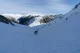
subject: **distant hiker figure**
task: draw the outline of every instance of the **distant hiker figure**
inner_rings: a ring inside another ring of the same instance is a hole
[[[35,36],[37,33],[38,35],[38,30],[34,31]]]
[[[68,20],[68,18],[65,19]]]

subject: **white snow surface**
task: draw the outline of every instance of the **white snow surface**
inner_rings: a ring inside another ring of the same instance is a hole
[[[0,23],[0,31],[1,29],[0,34],[1,34],[0,37],[0,53],[80,53],[80,4],[79,7],[76,9],[72,10],[66,14],[62,16],[64,18],[60,19],[60,16],[57,16],[56,19],[55,19],[52,21],[46,24],[42,24],[40,25],[41,24],[37,21],[41,19],[41,17],[38,18],[40,19],[36,18],[34,19],[38,19],[30,25],[31,27],[26,26],[22,25],[16,24],[16,26],[7,25],[7,24]],[[35,31],[38,30],[38,34],[35,34],[34,31]],[[35,26],[35,25],[39,25],[39,26]]]

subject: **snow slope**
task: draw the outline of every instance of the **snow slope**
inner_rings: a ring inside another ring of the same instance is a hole
[[[62,19],[60,15],[56,17],[56,19],[46,24],[45,24],[38,26],[33,27],[29,27],[22,25],[16,24],[16,26],[15,27],[10,25],[5,25],[7,24],[0,23],[0,31],[1,29],[0,34],[1,34],[0,37],[0,53],[80,53],[80,6],[79,4],[78,8],[75,9],[70,11],[70,12],[62,16]],[[38,30],[38,34],[34,34],[35,29],[36,30]]]

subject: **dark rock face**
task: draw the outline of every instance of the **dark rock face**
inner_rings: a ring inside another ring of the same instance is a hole
[[[0,22],[2,22],[6,24],[10,24],[14,26],[15,26],[12,22],[12,21],[5,17],[1,15],[0,16]]]
[[[18,19],[19,20],[19,24],[26,25],[28,25],[28,22],[33,18],[35,17],[30,15],[28,16],[24,16]]]
[[[74,8],[75,9],[77,9],[80,4],[79,2]]]
[[[52,16],[43,16],[43,19],[40,20],[40,23],[46,23],[51,21],[52,20],[53,20]]]

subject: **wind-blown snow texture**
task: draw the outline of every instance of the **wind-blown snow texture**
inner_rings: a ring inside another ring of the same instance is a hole
[[[68,13],[64,15],[60,15],[55,17],[57,18],[52,21],[46,24],[45,24],[38,26],[33,27],[29,27],[22,25],[17,24],[15,23],[16,26],[7,25],[2,23],[0,23],[0,31],[1,29],[0,34],[1,34],[0,37],[0,53],[80,53],[80,5],[76,8],[75,8]],[[38,31],[38,33],[36,34],[33,32]]]

